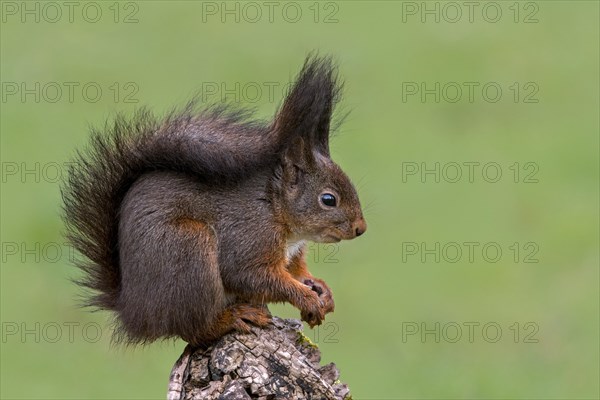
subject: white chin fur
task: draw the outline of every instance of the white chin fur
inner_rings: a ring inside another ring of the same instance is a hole
[[[291,260],[295,255],[297,255],[305,244],[305,240],[302,240],[294,242],[289,242],[287,243],[286,252],[286,256],[287,260]]]

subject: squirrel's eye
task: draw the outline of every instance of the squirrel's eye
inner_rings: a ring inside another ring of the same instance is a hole
[[[333,194],[329,193],[325,193],[321,195],[321,201],[325,206],[334,207],[337,205],[337,202],[336,198]]]

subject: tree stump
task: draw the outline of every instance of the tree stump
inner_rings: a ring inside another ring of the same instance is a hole
[[[348,386],[339,381],[339,372],[334,363],[320,367],[320,351],[302,332],[302,325],[300,321],[291,319],[286,320],[274,317],[272,325],[262,329],[253,326],[251,334],[235,332],[226,335],[213,345],[207,348],[193,348],[188,345],[172,369],[169,385],[168,400],[215,399],[232,399],[237,400],[260,399],[329,399],[342,400],[351,398]]]

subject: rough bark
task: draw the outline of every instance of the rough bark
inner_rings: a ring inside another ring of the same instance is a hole
[[[297,320],[285,320],[274,317],[272,325],[264,329],[254,328],[251,334],[230,333],[208,348],[193,348],[188,345],[172,370],[170,378],[168,400],[213,399],[233,399],[237,400],[260,399],[332,399],[339,400],[351,398],[347,385],[339,382],[339,372],[334,363],[320,367],[320,351],[302,332],[302,324]]]

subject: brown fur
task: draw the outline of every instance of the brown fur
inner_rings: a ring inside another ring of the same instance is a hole
[[[334,307],[331,291],[323,281],[313,277],[307,269],[303,250],[288,260],[287,243],[302,240],[329,242],[353,238],[363,233],[366,228],[357,194],[350,180],[329,156],[329,136],[332,113],[340,91],[331,60],[310,56],[271,124],[247,121],[245,112],[213,108],[198,113],[190,106],[159,121],[143,110],[130,123],[120,116],[107,134],[93,133],[91,149],[79,155],[63,191],[68,237],[87,260],[78,266],[85,272],[81,284],[95,292],[88,304],[117,312],[116,340],[131,343],[150,342],[161,338],[180,337],[192,344],[208,343],[231,330],[248,331],[248,323],[264,326],[271,316],[264,305],[270,302],[288,302],[300,309],[302,318],[312,326],[320,323]],[[324,204],[323,193],[335,195],[336,206]]]

